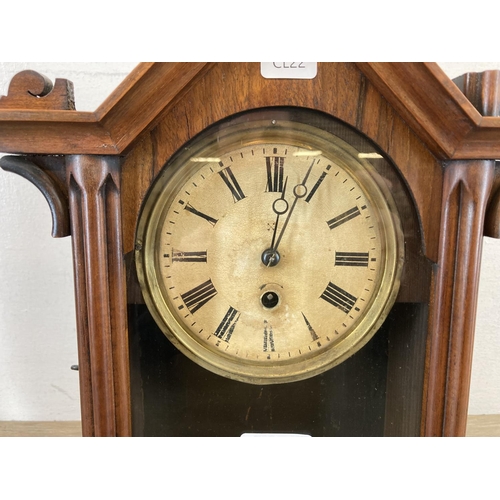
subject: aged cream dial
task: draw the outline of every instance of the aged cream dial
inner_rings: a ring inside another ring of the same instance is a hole
[[[138,229],[137,260],[140,280],[146,301],[156,320],[170,339],[186,354],[201,365],[217,373],[235,379],[258,384],[289,382],[313,376],[341,362],[366,343],[383,321],[397,294],[402,256],[399,223],[389,194],[368,162],[360,157],[359,152],[339,138],[320,129],[298,122],[272,118],[272,112],[268,118],[236,123],[207,133],[181,152],[165,169],[148,197]]]

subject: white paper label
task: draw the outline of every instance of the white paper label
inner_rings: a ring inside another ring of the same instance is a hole
[[[261,74],[264,78],[275,79],[311,79],[315,77],[317,73],[317,62],[261,62]]]
[[[304,434],[300,434],[278,433],[244,433],[240,436],[242,437],[261,438],[270,438],[268,437],[275,438],[284,438],[305,437],[311,437],[310,435]]]

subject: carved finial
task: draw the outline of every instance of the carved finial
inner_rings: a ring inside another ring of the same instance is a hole
[[[45,76],[31,70],[27,70],[16,74],[11,80],[7,96],[0,96],[0,109],[18,109],[75,110],[73,87],[72,82],[64,79],[56,79],[54,84]]]
[[[500,71],[496,70],[489,70],[478,73],[472,72],[461,76],[453,80],[467,98],[482,115],[486,117],[496,117],[500,116]],[[484,228],[484,235],[490,237],[500,239],[500,171],[498,162],[497,160],[495,178],[491,191],[485,215]]]
[[[454,81],[468,99],[483,116],[500,116],[500,71],[496,70],[489,70],[479,73],[471,72],[454,79]]]

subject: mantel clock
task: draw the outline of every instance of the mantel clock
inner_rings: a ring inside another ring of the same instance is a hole
[[[54,86],[35,72],[22,72],[13,79],[8,95],[0,98],[0,149],[14,155],[1,158],[0,165],[29,179],[43,191],[53,215],[53,235],[73,237],[83,435],[238,436],[247,433],[298,433],[319,436],[464,435],[465,428],[482,232],[498,236],[496,158],[500,153],[500,123],[492,106],[496,99],[496,72],[488,72],[451,82],[434,63],[319,63],[310,76],[278,78],[262,74],[259,63],[156,63],[140,65],[95,113],[75,112],[70,82],[57,80]]]

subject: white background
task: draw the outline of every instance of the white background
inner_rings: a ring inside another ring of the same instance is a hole
[[[13,174],[0,170],[0,420],[79,420],[78,373],[69,369],[77,361],[71,238],[52,239],[50,211],[41,193],[27,181]],[[485,414],[500,413],[500,362],[500,310],[500,242],[485,237],[482,265],[469,414]],[[33,69],[51,78],[66,78],[74,83],[77,110],[94,111],[132,69],[136,63],[24,63],[0,63],[0,95],[7,95],[9,81],[16,73],[25,69]],[[500,69],[500,63],[439,63],[451,79],[467,71],[482,71],[486,69]]]

